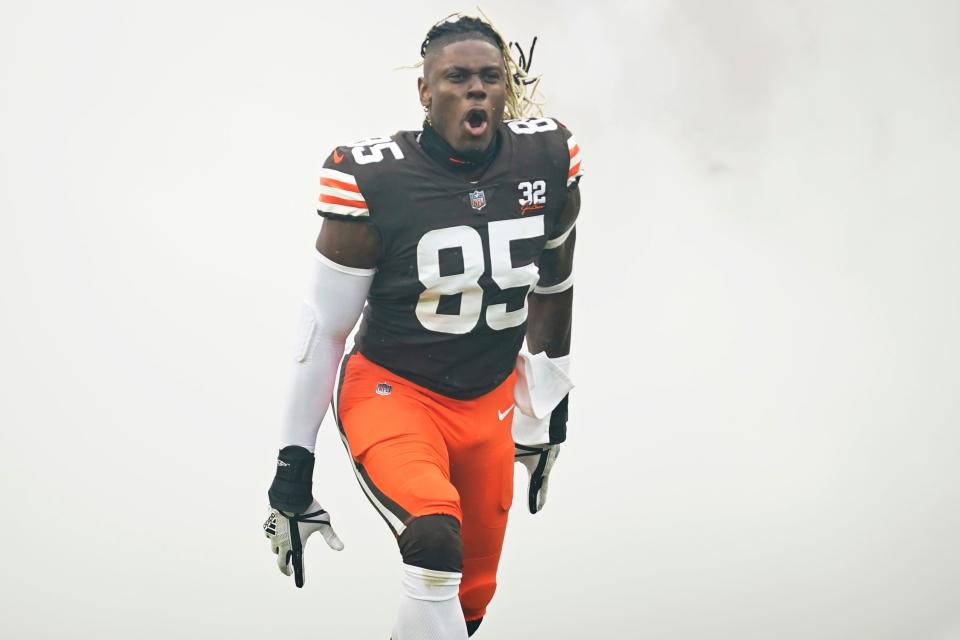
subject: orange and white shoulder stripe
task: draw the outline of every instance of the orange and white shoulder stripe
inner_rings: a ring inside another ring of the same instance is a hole
[[[580,148],[576,141],[575,136],[571,135],[567,140],[570,160],[569,168],[567,178],[567,187],[570,187],[579,177],[583,175]]]
[[[369,216],[368,207],[353,176],[343,172],[323,167],[320,172],[320,193],[317,211],[346,216],[363,217]]]

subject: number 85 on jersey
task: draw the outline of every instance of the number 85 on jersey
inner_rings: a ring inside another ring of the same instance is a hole
[[[539,268],[532,262],[514,268],[509,245],[514,240],[537,238],[544,235],[544,216],[540,216],[488,222],[487,227],[490,251],[489,263],[492,280],[502,290],[522,288],[523,306],[510,312],[506,303],[483,306],[483,290],[479,281],[486,267],[481,234],[471,226],[457,226],[429,231],[420,240],[417,247],[418,278],[426,289],[420,295],[415,312],[418,319],[425,328],[433,331],[452,334],[465,334],[477,327],[482,315],[490,329],[501,330],[521,325],[527,318],[526,295],[539,279]],[[462,273],[440,275],[440,252],[447,249],[459,249],[462,253],[464,269]],[[460,308],[457,314],[439,314],[441,296],[451,296],[460,294]]]

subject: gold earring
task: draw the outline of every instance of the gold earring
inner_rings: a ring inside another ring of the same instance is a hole
[[[425,116],[425,122],[430,125],[432,126],[432,122],[430,118],[429,110],[429,106],[425,105],[424,104],[423,108]]]

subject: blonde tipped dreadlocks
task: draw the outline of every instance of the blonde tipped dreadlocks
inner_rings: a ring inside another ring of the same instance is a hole
[[[542,115],[542,103],[536,99],[540,80],[539,76],[534,77],[529,74],[532,57],[537,38],[535,37],[526,55],[519,44],[506,42],[489,21],[476,17],[454,13],[435,24],[428,32],[421,46],[421,58],[425,58],[429,45],[438,41],[451,41],[477,35],[493,44],[501,51],[505,65],[507,90],[504,119],[525,118]],[[519,60],[515,59],[511,52],[512,47],[517,48]],[[413,67],[423,66],[422,60]]]

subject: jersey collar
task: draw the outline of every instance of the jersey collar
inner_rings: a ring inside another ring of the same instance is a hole
[[[485,150],[473,152],[456,152],[428,123],[424,122],[422,133],[416,138],[420,145],[428,156],[441,165],[456,173],[462,173],[482,171],[489,167],[500,148],[500,130],[496,132],[491,143]]]

